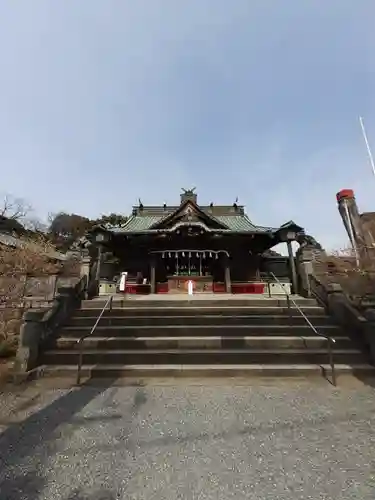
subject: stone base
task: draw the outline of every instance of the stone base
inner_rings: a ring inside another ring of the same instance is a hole
[[[268,284],[271,296],[276,295],[284,295],[287,293],[289,296],[291,293],[291,284],[289,283],[272,283],[272,282]]]
[[[105,295],[109,295],[117,293],[116,292],[116,284],[105,281],[101,281],[99,284],[99,296]]]

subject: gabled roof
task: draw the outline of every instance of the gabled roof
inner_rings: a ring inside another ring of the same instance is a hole
[[[298,233],[304,230],[303,229],[303,228],[295,223],[293,220],[291,220],[281,225],[277,230],[278,232],[287,230]]]
[[[189,199],[184,202],[173,212],[167,215],[160,220],[154,223],[149,229],[166,229],[164,230],[172,229],[176,224],[186,222],[187,224],[200,222],[204,226],[206,230],[221,230],[229,228],[212,215],[204,211],[192,200]]]
[[[216,215],[215,220],[222,226],[212,230],[219,232],[233,232],[264,233],[275,232],[278,228],[259,226],[254,225],[246,214],[234,214],[232,215]],[[166,220],[166,215],[132,215],[123,227],[111,228],[114,233],[132,233],[155,232],[159,232],[163,230],[155,228],[164,221]]]
[[[276,235],[276,239],[280,237],[282,231],[288,230],[298,232],[299,228],[292,220],[279,228],[272,227],[258,226],[253,223],[246,214],[243,205],[237,205],[237,201],[231,205],[215,205],[212,203],[208,206],[198,205],[196,195],[186,196],[186,189],[181,196],[181,203],[177,206],[169,206],[165,204],[158,206],[144,206],[140,201],[138,206],[134,206],[132,215],[124,225],[120,227],[113,227],[107,228],[110,232],[118,234],[133,234],[170,232],[183,225],[200,225],[205,231],[217,233],[252,233]],[[194,190],[189,190],[190,195]]]

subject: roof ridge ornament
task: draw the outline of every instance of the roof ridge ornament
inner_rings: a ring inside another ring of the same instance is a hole
[[[197,194],[195,193],[196,187],[194,187],[191,189],[180,188],[182,189],[182,193],[180,195],[180,203],[181,205],[188,201],[190,201],[196,204],[197,204]]]
[[[181,188],[182,192],[186,195],[190,195],[195,193],[196,187],[194,187],[190,189]]]

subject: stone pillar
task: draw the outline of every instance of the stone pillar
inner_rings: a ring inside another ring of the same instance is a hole
[[[310,280],[309,276],[313,274],[313,264],[314,256],[312,251],[303,249],[300,247],[297,252],[297,272],[299,279],[300,288],[299,293],[305,296],[310,297],[312,296]]]
[[[365,341],[369,349],[370,357],[373,365],[375,362],[375,310],[372,308],[370,308],[365,311],[365,317],[362,322],[362,329],[364,333]]]
[[[287,243],[288,252],[290,268],[291,272],[292,282],[292,290],[295,295],[298,291],[298,285],[296,269],[294,256],[293,253],[292,244],[291,240],[288,240]]]
[[[91,262],[91,257],[88,255],[84,255],[81,261],[80,274],[81,278],[85,276],[86,278],[84,293],[84,297],[88,299],[88,292],[90,284],[90,280]]]
[[[225,267],[225,287],[226,293],[231,293],[231,284],[230,265],[229,259],[226,255],[224,263]]]
[[[81,261],[80,274],[81,277],[85,276],[89,276],[90,274],[91,257],[89,256],[84,256]]]
[[[155,257],[151,257],[150,267],[151,265],[150,272],[150,278],[151,290],[151,294],[155,294],[156,292],[156,266]]]
[[[43,329],[45,326],[43,322],[43,318],[46,312],[47,311],[41,310],[31,311],[26,312],[24,315],[23,322],[20,332],[19,343],[16,357],[15,366],[16,372],[20,373],[24,373],[36,367],[39,354],[39,348],[43,338]]]
[[[314,271],[315,263],[322,259],[325,255],[324,251],[309,247],[305,247],[301,246],[297,251],[296,255],[297,269],[297,273],[299,280],[299,293],[310,298],[312,293],[311,288],[310,279],[310,275],[314,275]]]

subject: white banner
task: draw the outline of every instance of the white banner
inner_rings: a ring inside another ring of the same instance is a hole
[[[125,291],[126,287],[127,275],[129,274],[126,272],[122,272],[121,275],[119,286],[119,290],[123,292]]]

